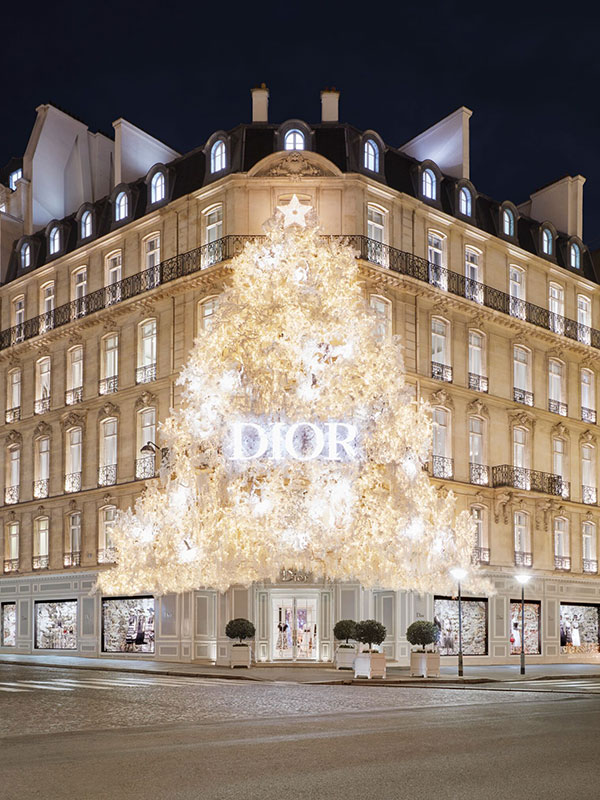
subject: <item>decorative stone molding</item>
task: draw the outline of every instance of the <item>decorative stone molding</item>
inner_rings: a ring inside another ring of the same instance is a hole
[[[73,330],[69,337],[69,347],[77,346],[83,344],[83,339],[79,332]]]
[[[322,176],[326,174],[323,169],[310,162],[302,152],[297,151],[293,151],[281,159],[274,165],[266,171],[265,175],[269,177],[285,176],[290,177]]]
[[[103,496],[102,501],[102,505],[112,505],[114,501],[114,500],[113,496],[109,493],[107,493]]]
[[[33,433],[33,437],[36,438],[44,436],[50,436],[52,432],[52,428],[48,423],[44,421],[40,421],[35,428]]]
[[[73,512],[73,511],[77,510],[77,505],[75,500],[73,499],[71,499],[69,503],[69,512]]]
[[[43,504],[40,504],[37,508],[37,515],[40,516],[45,516],[45,508]]]
[[[105,334],[107,333],[114,332],[118,333],[120,332],[116,324],[115,320],[113,316],[107,316],[103,321],[103,330]]]
[[[21,361],[14,353],[10,353],[8,359],[8,366],[10,370],[18,368],[21,368]]]
[[[487,407],[480,399],[476,398],[468,404],[467,409],[468,414],[482,417],[489,420],[489,413]]]
[[[559,422],[559,423],[555,424],[551,430],[552,435],[561,438],[569,440],[570,436],[570,432],[563,423]]]
[[[510,411],[508,413],[510,422],[512,426],[518,425],[524,427],[528,427],[532,430],[534,429],[536,420],[534,415],[530,412],[522,410]]]
[[[98,419],[101,420],[105,418],[116,416],[119,414],[119,407],[111,402],[106,402],[101,408],[98,414]]]
[[[454,408],[454,404],[452,396],[444,389],[440,389],[430,395],[430,401],[431,405],[436,406],[443,406],[452,409]]]
[[[508,524],[510,506],[512,499],[512,492],[501,492],[495,497],[494,506],[494,521],[499,524],[501,517],[504,524]]]
[[[481,311],[477,310],[469,315],[469,327],[478,329],[479,331],[484,332],[485,318]]]
[[[6,441],[6,445],[16,445],[14,444],[22,445],[22,434],[18,431],[12,430],[7,434]]]
[[[592,512],[588,510],[585,514],[583,520],[589,522],[595,522],[595,517],[592,513]]]
[[[85,415],[73,412],[69,412],[63,416],[61,420],[61,424],[63,432],[71,428],[78,427],[85,428]]]
[[[248,172],[248,177],[285,177],[292,181],[307,177],[330,176],[340,177],[342,173],[336,165],[325,157],[312,151],[305,150],[303,151],[279,151],[268,155],[252,167]]]
[[[155,405],[157,400],[156,396],[152,393],[148,391],[144,391],[138,398],[135,403],[135,409],[140,410],[143,408]]]
[[[444,298],[437,298],[434,303],[432,307],[432,316],[442,315],[446,317],[449,313],[450,309],[450,305],[448,301]]]
[[[589,445],[596,445],[596,436],[592,434],[590,430],[588,429],[580,435],[579,440],[580,445],[588,444]]]
[[[547,359],[554,358],[564,361],[565,357],[564,350],[561,346],[555,346],[546,352]]]
[[[11,510],[8,515],[7,520],[7,521],[11,522],[16,521],[17,517],[16,516],[16,512],[13,510]]]

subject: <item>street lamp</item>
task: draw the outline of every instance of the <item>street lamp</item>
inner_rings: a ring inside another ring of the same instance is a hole
[[[462,638],[462,614],[461,581],[467,576],[467,570],[457,567],[450,570],[451,575],[454,577],[458,584],[458,615],[459,637],[458,669],[458,676],[463,677],[463,661]]]
[[[521,643],[520,666],[520,674],[525,675],[525,586],[530,581],[532,576],[528,574],[520,574],[515,576],[515,578],[521,585]]]
[[[160,450],[154,442],[149,441],[140,448],[140,452],[145,455],[153,455],[156,453],[160,452]]]

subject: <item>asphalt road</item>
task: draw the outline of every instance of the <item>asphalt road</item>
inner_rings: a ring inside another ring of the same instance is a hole
[[[39,798],[46,800],[148,800],[282,800],[348,800],[355,797],[389,800],[441,797],[451,800],[597,798],[599,781],[600,683],[593,680],[577,687],[566,682],[547,686],[466,688],[327,686],[142,676],[121,673],[1,666],[0,677],[0,797],[4,800]]]

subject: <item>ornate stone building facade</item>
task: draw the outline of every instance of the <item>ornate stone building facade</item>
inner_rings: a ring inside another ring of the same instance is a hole
[[[441,492],[453,491],[477,521],[473,560],[492,575],[498,593],[488,598],[466,598],[464,648],[472,663],[516,663],[522,640],[515,573],[528,571],[525,641],[533,660],[595,659],[599,649],[597,375],[600,365],[600,295],[593,258],[581,238],[583,177],[567,177],[542,189],[520,206],[489,199],[468,180],[469,110],[462,108],[402,147],[389,147],[375,131],[363,132],[338,121],[336,92],[322,92],[322,122],[268,123],[268,89],[253,89],[253,122],[213,134],[204,146],[183,156],[124,120],[115,122],[114,141],[51,106],[41,106],[23,159],[14,159],[0,175],[0,378],[0,469],[3,572],[0,581],[0,652],[65,651],[91,655],[128,652],[172,660],[215,660],[226,656],[225,623],[233,616],[251,617],[257,625],[256,657],[260,660],[331,660],[335,649],[331,627],[337,619],[376,617],[389,629],[384,649],[390,658],[407,662],[406,626],[415,618],[436,618],[444,656],[457,653],[455,600],[313,582],[310,576],[284,570],[278,585],[233,588],[223,596],[204,588],[183,596],[106,598],[91,593],[95,575],[114,561],[109,529],[115,509],[129,506],[158,469],[160,457],[159,423],[179,401],[177,377],[200,327],[208,326],[232,257],[293,194],[317,210],[325,234],[346,237],[355,245],[364,278],[365,299],[381,318],[382,334],[401,337],[409,380],[434,408],[434,440],[430,471]]]

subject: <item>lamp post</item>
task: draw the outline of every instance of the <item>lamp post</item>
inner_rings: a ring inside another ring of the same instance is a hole
[[[521,585],[521,642],[520,665],[520,674],[525,675],[525,586],[531,580],[531,575],[525,574],[520,574],[515,576],[515,578]]]
[[[458,584],[458,617],[459,639],[458,668],[458,676],[463,677],[463,661],[462,638],[462,609],[461,586],[461,581],[467,576],[467,570],[457,567],[450,570],[451,575],[454,577]]]

